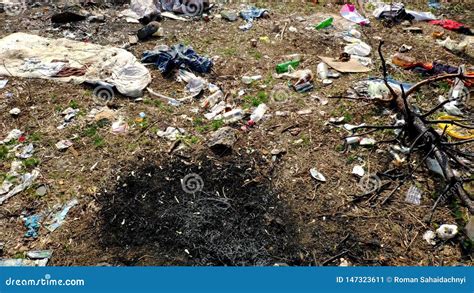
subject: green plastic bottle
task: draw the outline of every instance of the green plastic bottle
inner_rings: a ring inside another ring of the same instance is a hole
[[[318,30],[326,28],[332,25],[333,21],[333,17],[330,17],[321,22],[317,25],[314,27]]]
[[[290,65],[292,68],[296,68],[300,63],[300,61],[298,60],[293,60],[291,61],[290,61],[278,64],[276,67],[276,72],[280,74],[283,73],[288,72],[289,68]]]

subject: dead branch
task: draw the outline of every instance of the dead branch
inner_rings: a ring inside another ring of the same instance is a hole
[[[416,84],[405,93],[403,87],[401,87],[401,94],[397,94],[390,86],[387,79],[388,75],[386,63],[382,53],[382,49],[383,41],[381,41],[378,48],[378,52],[382,63],[383,76],[384,82],[392,96],[392,100],[396,110],[404,116],[405,124],[398,127],[394,126],[390,128],[401,128],[405,132],[404,139],[407,138],[410,146],[409,155],[416,149],[424,153],[423,158],[413,169],[409,168],[409,173],[382,202],[382,205],[386,203],[391,196],[409,179],[416,170],[428,157],[433,156],[441,168],[449,190],[454,189],[460,200],[464,203],[471,213],[474,213],[474,202],[462,187],[462,179],[455,176],[451,166],[450,156],[451,157],[449,146],[443,137],[447,127],[445,127],[442,135],[438,134],[430,124],[442,123],[455,125],[473,130],[474,126],[462,124],[456,121],[450,120],[426,120],[425,118],[441,108],[444,104],[442,103],[429,111],[425,114],[416,114],[408,99],[410,95],[418,91],[424,85],[437,81],[454,78],[467,79],[472,79],[474,77],[465,75],[461,72],[454,74],[446,74],[426,79]],[[433,212],[441,199],[451,194],[443,192],[433,207]],[[374,129],[386,129],[386,126],[373,127],[372,126],[354,128],[354,130],[365,128]],[[461,160],[453,160],[457,163]],[[473,140],[469,140],[467,143]]]

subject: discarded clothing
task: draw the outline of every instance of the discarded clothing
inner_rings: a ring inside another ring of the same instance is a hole
[[[121,11],[120,16],[126,17],[127,22],[136,23],[140,20],[145,19],[152,20],[160,15],[159,5],[159,1],[153,0],[131,0],[130,5],[130,9],[126,9]]]
[[[28,78],[38,78],[55,80],[63,82],[86,83],[96,84],[104,82],[114,85],[121,94],[133,97],[141,96],[143,90],[151,81],[151,76],[146,67],[139,63],[131,53],[123,49],[75,41],[67,39],[51,39],[24,33],[15,33],[0,39],[0,60],[5,60],[0,65],[0,76],[14,76]]]
[[[419,73],[423,75],[437,75],[442,73],[453,74],[458,72],[458,67],[454,67],[449,65],[442,64],[440,63],[434,62],[431,64],[421,64],[412,68],[412,71]]]
[[[405,20],[412,21],[412,20],[419,21],[424,21],[433,20],[437,17],[430,12],[422,12],[411,10],[406,10],[403,3],[393,3],[391,4],[383,4],[374,10],[373,15],[375,17],[378,19],[383,19],[392,20],[396,22],[401,22]]]
[[[446,29],[458,32],[464,34],[469,35],[473,35],[472,31],[466,26],[463,24],[452,20],[446,19],[442,20],[433,20],[429,22],[430,24],[439,25]]]
[[[208,58],[199,56],[191,47],[181,44],[172,46],[171,48],[161,48],[150,51],[145,51],[141,60],[144,63],[154,63],[161,73],[165,75],[169,74],[174,69],[183,68],[187,68],[195,72],[202,73],[209,73],[213,65],[212,61]]]
[[[390,4],[385,4],[377,8],[373,11],[373,16],[377,18],[378,19],[385,19],[392,20],[397,22],[401,22],[405,20],[409,20],[409,21],[414,19],[414,17],[408,14],[405,9],[404,4],[400,3],[394,3]]]
[[[63,224],[68,213],[71,208],[78,204],[78,200],[76,199],[72,199],[63,206],[62,210],[53,215],[52,220],[53,218],[53,223],[52,223],[46,227],[50,232],[54,231]]]
[[[350,4],[346,4],[341,8],[340,12],[341,16],[348,20],[356,23],[361,25],[365,25],[370,23],[370,21],[366,18],[365,18],[361,15],[357,11],[354,5]]]
[[[257,18],[258,18],[262,17],[265,13],[269,13],[267,9],[252,7],[248,7],[247,9],[243,10],[240,12],[240,16],[245,20],[247,21],[251,21]]]

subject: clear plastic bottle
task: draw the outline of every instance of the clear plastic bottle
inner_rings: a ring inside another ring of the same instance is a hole
[[[268,107],[266,104],[262,103],[254,110],[250,117],[250,120],[254,123],[256,123],[262,119],[265,113],[268,109]]]

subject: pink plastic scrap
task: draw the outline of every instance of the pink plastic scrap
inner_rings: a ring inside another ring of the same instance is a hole
[[[370,23],[370,21],[369,20],[358,13],[354,5],[350,4],[345,4],[341,9],[340,13],[342,17],[352,22],[362,25],[366,25]]]

